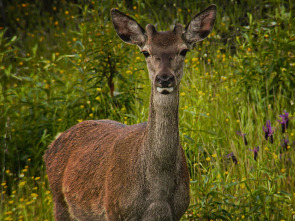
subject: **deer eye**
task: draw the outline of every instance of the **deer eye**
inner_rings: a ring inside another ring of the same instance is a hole
[[[149,52],[147,51],[142,51],[143,54],[146,58],[150,56]]]
[[[187,53],[189,50],[187,49],[183,49],[180,53],[181,56],[185,57]]]

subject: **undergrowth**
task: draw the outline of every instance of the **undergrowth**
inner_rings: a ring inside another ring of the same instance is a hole
[[[190,171],[191,183],[191,205],[182,220],[293,220],[295,216],[295,155],[295,129],[294,125],[295,79],[294,69],[295,61],[294,3],[290,1],[265,1],[258,4],[254,1],[216,1],[218,13],[214,29],[208,38],[194,47],[186,57],[184,75],[181,85],[180,98],[180,132]],[[176,23],[186,24],[195,14],[210,4],[185,0],[169,5],[162,1],[145,1],[78,1],[74,4],[68,1],[55,1],[51,3],[16,1],[4,4],[5,19],[0,25],[0,140],[1,174],[0,189],[1,199],[0,220],[53,220],[52,197],[48,185],[42,158],[47,147],[57,134],[84,120],[107,118],[129,124],[139,123],[147,120],[150,86],[144,58],[135,46],[125,45],[116,35],[110,21],[109,9],[115,7],[135,18],[143,27],[148,23],[156,24],[158,30],[168,30]]]

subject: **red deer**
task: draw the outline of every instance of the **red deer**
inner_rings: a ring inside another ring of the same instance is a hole
[[[193,44],[206,38],[212,30],[216,15],[216,6],[212,5],[195,16],[185,28],[180,24],[176,24],[173,30],[159,33],[153,25],[148,24],[144,30],[135,20],[115,9],[111,10],[112,21],[118,35],[124,42],[137,45],[145,57],[152,86],[149,107],[149,114],[147,123],[128,125],[109,120],[90,120],[79,123],[61,134],[49,147],[44,157],[46,165],[49,183],[52,191],[55,209],[55,219],[60,221],[73,220],[103,220],[116,221],[120,220],[139,221],[172,221],[180,220],[189,205],[189,173],[184,152],[180,143],[178,123],[179,90],[186,53],[192,48]]]

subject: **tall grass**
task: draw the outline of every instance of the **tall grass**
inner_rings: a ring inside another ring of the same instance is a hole
[[[196,46],[187,56],[185,63],[185,73],[181,84],[180,101],[180,132],[191,175],[191,204],[183,220],[291,220],[295,218],[295,177],[294,170],[295,130],[294,126],[295,78],[294,72],[295,58],[294,3],[290,1],[266,1],[259,4],[252,1],[229,2],[217,1],[218,15],[214,30],[206,40]],[[166,30],[176,23],[187,23],[194,14],[210,4],[188,1],[176,1],[172,7],[162,1],[132,2],[90,1],[74,4],[64,1],[53,1],[51,5],[46,7],[40,3],[5,3],[6,20],[10,22],[9,28],[2,25],[0,29],[0,86],[1,182],[0,191],[1,203],[0,220],[53,220],[52,201],[42,160],[43,152],[58,133],[83,120],[107,118],[130,124],[147,121],[150,86],[144,59],[136,47],[124,44],[117,38],[110,21],[109,11],[111,7],[116,7],[136,18],[143,26],[148,23],[155,23],[159,30]],[[273,143],[269,135],[266,140],[264,128],[270,119],[273,132]],[[288,126],[283,134],[281,122],[284,111],[288,112]]]

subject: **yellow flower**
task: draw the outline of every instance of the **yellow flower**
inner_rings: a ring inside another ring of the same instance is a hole
[[[93,117],[93,113],[91,113],[90,112],[89,117]]]
[[[69,13],[69,11],[65,11],[65,14],[68,15]]]
[[[97,88],[95,89],[99,92],[101,92],[102,89],[101,88]]]
[[[212,155],[213,158],[217,158],[217,155],[216,154],[212,154]]]
[[[80,123],[84,120],[81,119],[76,120]]]
[[[274,159],[278,159],[278,155],[274,153],[273,152],[273,157]]]
[[[19,62],[19,65],[22,66],[23,66],[23,62]]]
[[[211,159],[210,157],[207,157],[206,160],[207,161],[209,162]]]
[[[137,8],[137,6],[133,6],[133,10],[136,10]]]
[[[75,43],[77,40],[77,38],[72,38],[72,39]]]
[[[101,99],[98,95],[95,99],[98,101],[101,101]]]
[[[33,203],[35,201],[32,200],[27,202],[26,201],[26,205],[29,205]]]
[[[14,213],[12,211],[9,211],[5,212],[5,215],[12,215]]]
[[[58,26],[59,22],[57,21],[55,21],[54,25],[57,26]]]
[[[84,105],[81,105],[80,108],[83,109],[84,109]]]
[[[280,172],[285,173],[286,170],[284,168],[280,170],[282,171]]]
[[[181,92],[183,93],[180,93],[181,96],[185,96],[185,92]]]
[[[41,179],[39,178],[41,177],[36,177],[35,179],[36,181]]]
[[[7,203],[12,204],[15,202],[12,200],[11,200]]]
[[[34,193],[33,194],[32,192],[31,197],[36,198],[38,197],[38,194]]]
[[[229,172],[227,171],[225,171],[225,175],[228,175]]]
[[[19,183],[19,186],[24,186],[26,183],[26,181],[23,181]]]
[[[264,148],[265,151],[269,151],[269,148],[267,147]]]

